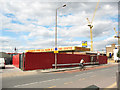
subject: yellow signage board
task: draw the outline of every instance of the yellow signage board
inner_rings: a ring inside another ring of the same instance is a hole
[[[54,53],[58,53],[58,51],[54,51]]]
[[[26,52],[51,52],[56,50],[54,48],[50,48],[48,49],[43,49],[31,50],[26,50]],[[62,51],[69,50],[67,51],[71,50],[74,50],[74,47],[60,47],[59,46],[58,51]]]
[[[82,47],[87,47],[87,41],[82,41]]]
[[[56,48],[59,50],[55,50],[55,48],[42,49],[30,50],[26,50],[26,52],[51,52],[58,53],[58,51],[69,51],[73,50],[86,51],[90,51],[90,49],[88,48],[79,47],[75,46],[70,46],[72,47],[62,47]]]

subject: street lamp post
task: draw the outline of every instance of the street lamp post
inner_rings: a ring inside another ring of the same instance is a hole
[[[55,23],[56,21],[55,30],[55,51],[57,50],[57,10],[60,8],[62,8],[60,7],[56,9],[56,16]],[[55,70],[57,67],[57,52],[55,52],[55,66]],[[65,5],[61,6],[63,7],[67,6]]]

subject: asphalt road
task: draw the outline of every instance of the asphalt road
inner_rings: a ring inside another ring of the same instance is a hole
[[[91,70],[85,71],[80,72],[79,70],[75,70],[63,72],[46,73],[40,73],[33,75],[26,76],[14,77],[2,78],[2,88],[83,88],[87,87],[91,85],[96,85],[97,87],[104,88],[116,88],[115,81],[116,83],[116,71],[118,71],[118,67],[117,67],[118,65],[110,67],[109,67],[98,69]]]

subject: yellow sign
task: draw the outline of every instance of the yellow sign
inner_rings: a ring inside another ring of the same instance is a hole
[[[82,47],[87,47],[87,41],[82,41]]]
[[[31,50],[26,50],[26,52],[51,52],[56,50],[54,48],[50,48],[48,49],[43,49]],[[60,47],[59,46],[58,51],[70,50],[74,50],[74,47]]]
[[[26,50],[26,52],[51,52],[58,53],[58,51],[68,51],[75,50],[86,51],[90,51],[90,49],[88,48],[79,47],[75,46],[70,46],[72,47],[59,47],[58,50],[55,50],[55,48],[43,49],[30,50]]]
[[[58,51],[54,51],[54,53],[58,53]]]

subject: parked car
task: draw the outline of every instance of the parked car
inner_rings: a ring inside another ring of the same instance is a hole
[[[4,58],[0,58],[0,68],[5,69],[5,59]]]

